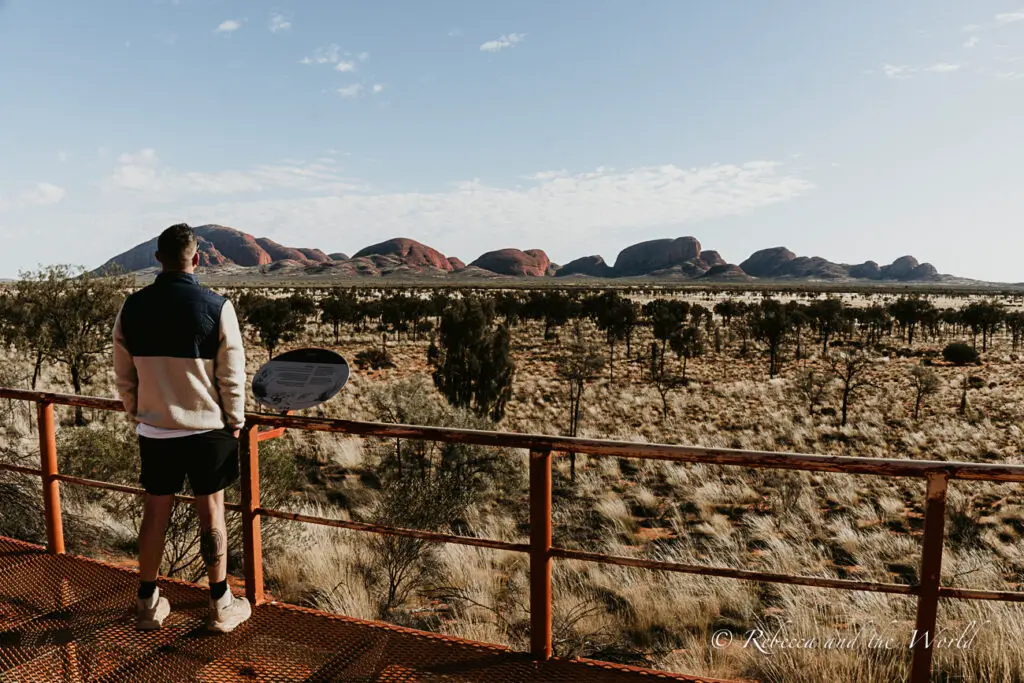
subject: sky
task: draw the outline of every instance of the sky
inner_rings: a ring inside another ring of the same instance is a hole
[[[852,3],[791,0],[366,0],[0,0],[0,279],[53,262],[95,267],[177,222],[222,224],[293,246],[349,253],[391,237],[410,237],[469,262],[487,250],[543,248],[556,263],[598,253],[610,262],[626,246],[643,240],[691,235],[735,264],[759,249],[777,246],[839,262],[890,261],[909,253],[949,274],[1003,282],[1024,282],[1024,0],[861,0]]]

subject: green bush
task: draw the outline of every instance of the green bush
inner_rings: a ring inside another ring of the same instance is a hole
[[[976,349],[966,343],[958,342],[947,345],[943,350],[943,358],[948,362],[958,366],[962,366],[979,363],[980,357]]]
[[[386,348],[374,347],[359,352],[355,357],[354,362],[362,370],[369,368],[376,370],[396,367],[391,355]]]

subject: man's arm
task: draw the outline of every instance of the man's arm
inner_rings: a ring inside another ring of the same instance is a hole
[[[230,301],[225,301],[220,316],[220,325],[219,346],[215,366],[215,375],[226,426],[238,431],[244,426],[246,375],[246,368],[243,341],[235,310]]]
[[[114,352],[113,350],[116,388],[128,415],[135,421],[137,414],[138,386],[138,375],[133,358],[127,347],[127,341],[123,331],[122,318],[124,310],[123,305],[115,320],[114,331]]]

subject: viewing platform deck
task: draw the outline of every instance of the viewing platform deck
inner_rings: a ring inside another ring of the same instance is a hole
[[[24,682],[273,681],[461,681],[516,682],[520,681],[627,682],[648,680],[705,681],[711,680],[581,660],[538,660],[505,648],[323,613],[278,603],[263,603],[255,608],[251,619],[230,634],[208,634],[204,626],[208,600],[206,588],[174,580],[160,580],[161,593],[170,601],[173,610],[161,630],[145,633],[134,629],[134,606],[137,575],[132,571],[84,558],[47,553],[42,547],[0,537],[0,682]]]

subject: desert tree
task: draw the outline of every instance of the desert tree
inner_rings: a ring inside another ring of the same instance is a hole
[[[670,338],[685,324],[690,308],[687,302],[674,300],[656,299],[643,306],[643,311],[650,321],[653,337],[660,342],[659,361],[664,372],[665,352]]]
[[[831,372],[839,381],[841,392],[841,426],[846,427],[848,420],[848,409],[853,399],[863,390],[875,386],[867,375],[868,370],[874,361],[869,355],[863,352],[849,352],[847,353],[831,353],[826,357],[828,366]]]
[[[937,393],[940,387],[939,379],[937,374],[934,370],[922,365],[916,365],[911,369],[910,376],[911,386],[914,392],[914,410],[913,417],[915,421],[919,419],[920,411],[926,398]]]
[[[468,297],[453,302],[442,316],[436,340],[432,341],[427,353],[427,361],[433,369],[432,377],[437,388],[452,406],[470,409],[479,416],[489,415],[495,423],[502,418],[511,394],[515,367],[510,354],[510,334],[506,325],[494,325],[495,310],[493,301],[476,297]]]
[[[34,354],[35,363],[32,384],[34,389],[44,359],[67,367],[73,391],[80,396],[84,385],[90,383],[100,359],[106,355],[112,346],[112,331],[116,317],[131,284],[132,278],[112,273],[100,276],[86,272],[83,268],[57,264],[34,272],[21,273],[10,301],[16,327],[11,341]],[[75,421],[77,425],[85,424],[82,407],[75,407]]]
[[[844,306],[841,300],[833,298],[815,301],[808,306],[806,311],[815,330],[822,348],[822,356],[827,353],[830,339],[842,329],[843,321]]]
[[[609,348],[609,381],[614,381],[614,370],[615,348],[617,342],[626,340],[630,324],[630,315],[633,310],[632,302],[623,298],[613,291],[608,291],[590,300],[590,313],[599,329],[605,333],[606,342]]]
[[[291,298],[273,298],[247,293],[240,297],[238,306],[241,319],[248,325],[255,329],[259,336],[261,346],[268,351],[268,359],[273,358],[275,350],[283,343],[294,341],[304,326],[306,309],[293,307]]]
[[[488,495],[511,495],[520,485],[519,471],[512,454],[504,450],[471,444],[459,444],[396,438],[369,441],[369,466],[381,483],[381,494],[368,515],[375,523],[404,528],[467,534],[464,521],[467,508]],[[375,577],[380,588],[379,614],[385,619],[415,591],[429,588],[431,583],[439,583],[441,568],[435,545],[414,537],[376,536],[369,540]],[[466,410],[450,406],[441,401],[428,382],[421,379],[393,383],[370,392],[370,404],[378,420],[391,423],[426,424],[451,428],[492,429],[491,422]]]
[[[321,312],[320,319],[322,323],[331,325],[336,345],[340,343],[340,329],[343,324],[355,324],[359,319],[359,301],[355,294],[348,290],[336,289],[320,300],[319,305]]]
[[[746,305],[742,302],[732,299],[727,300],[716,303],[712,310],[721,318],[728,333],[727,342],[731,343],[733,335],[733,330],[732,328],[733,320],[742,317],[746,311]]]
[[[887,308],[878,304],[873,304],[856,312],[856,319],[858,324],[864,331],[864,342],[866,346],[871,347],[877,346],[880,342],[882,337],[890,333],[892,325],[892,318]]]
[[[682,362],[681,382],[685,385],[687,381],[687,365],[689,360],[703,355],[705,351],[705,336],[701,328],[695,325],[690,325],[680,329],[670,338],[669,343],[672,350]]]
[[[652,386],[657,390],[662,402],[662,414],[663,418],[667,416],[668,410],[667,396],[673,391],[684,385],[682,377],[674,372],[670,365],[666,366],[662,352],[658,342],[652,342],[650,349],[650,359],[648,369],[648,378]]]
[[[901,335],[906,337],[908,346],[912,346],[916,329],[920,323],[928,317],[930,311],[934,310],[934,305],[929,301],[914,295],[914,297],[902,297],[889,305],[889,313],[899,326]]]
[[[562,341],[563,350],[556,362],[556,373],[559,378],[567,383],[569,391],[569,437],[575,437],[578,433],[583,396],[587,383],[595,380],[603,368],[605,359],[603,354],[598,346],[588,342],[580,324],[577,323],[568,342]],[[570,479],[575,482],[575,469],[576,453],[570,453]]]
[[[782,346],[790,329],[790,315],[785,305],[774,299],[765,299],[749,310],[749,320],[750,328],[754,338],[762,342],[767,346],[769,357],[769,377],[773,379],[779,370]]]
[[[571,319],[580,316],[582,309],[580,303],[574,298],[565,293],[557,291],[544,291],[540,292],[531,292],[524,308],[524,313],[530,317],[544,322],[544,340],[554,339],[553,329],[563,326]]]
[[[1011,335],[1012,351],[1017,352],[1020,347],[1021,338],[1024,333],[1024,312],[1015,311],[1007,314],[1005,321],[1006,326]]]
[[[816,407],[822,404],[835,380],[833,376],[811,366],[797,372],[792,382],[792,392],[803,405],[807,406],[808,414],[813,416]]]
[[[1002,304],[992,301],[977,301],[970,304],[960,311],[961,321],[972,331],[972,340],[975,346],[978,333],[982,334],[983,344],[982,351],[986,352],[990,338],[995,334],[1005,319],[1006,311]]]
[[[803,358],[802,348],[803,328],[810,326],[812,321],[806,306],[802,305],[795,301],[791,301],[786,304],[787,314],[791,331],[792,331],[795,343],[794,354],[794,360],[799,361]]]

